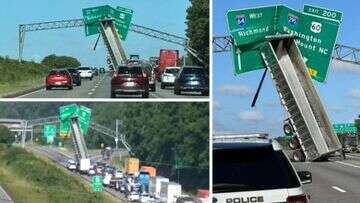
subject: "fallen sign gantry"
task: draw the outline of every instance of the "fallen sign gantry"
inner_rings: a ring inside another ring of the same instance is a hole
[[[283,106],[289,115],[287,128],[291,133],[291,147],[294,151],[292,157],[296,161],[315,161],[325,159],[335,152],[342,150],[341,144],[332,126],[311,78],[323,83],[326,77],[341,20],[336,20],[300,12],[281,5],[227,11],[228,28],[232,37],[223,37],[220,42],[215,44],[222,49],[231,48],[236,74],[266,68],[253,102],[254,106],[266,72],[269,71]],[[309,42],[308,38],[314,40]],[[256,18],[253,17],[256,12]]]

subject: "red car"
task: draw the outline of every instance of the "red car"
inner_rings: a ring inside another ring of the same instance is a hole
[[[73,81],[70,73],[65,69],[57,69],[55,70],[51,70],[47,76],[46,79],[46,89],[49,90],[53,88],[54,87],[65,87],[71,90],[72,88],[73,90]]]
[[[118,69],[114,73],[112,77],[111,84],[111,98],[115,98],[118,94],[123,94],[121,95],[128,94],[126,95],[133,94],[141,94],[143,98],[148,98],[149,96],[149,82],[148,78],[146,74],[143,70],[140,65],[134,65],[130,64],[126,66],[119,66]]]

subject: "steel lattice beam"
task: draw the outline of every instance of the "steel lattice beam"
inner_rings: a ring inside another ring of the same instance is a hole
[[[332,58],[340,61],[354,64],[359,65],[360,65],[360,49],[352,47],[339,44],[335,44],[334,50]],[[232,41],[233,41],[231,36],[215,36],[217,37],[213,37],[212,44],[214,53],[223,52],[229,52],[231,51]]]
[[[83,19],[70,19],[72,20],[67,20],[55,21],[45,22],[26,24],[19,24],[19,61],[21,62],[22,58],[25,38],[25,33],[28,32],[45,30],[81,27],[85,25]],[[188,39],[177,35],[168,33],[150,28],[144,26],[138,25],[131,23],[129,30],[136,33],[141,34],[168,42],[182,46],[191,54],[201,62],[204,63],[204,60],[198,55],[196,51],[189,46]]]

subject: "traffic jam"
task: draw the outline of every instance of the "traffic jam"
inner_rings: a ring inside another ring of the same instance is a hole
[[[142,60],[139,55],[131,55],[126,64],[120,64],[117,68],[113,68],[108,58],[108,68],[90,67],[86,67],[55,69],[51,70],[46,77],[46,90],[64,89],[73,90],[73,86],[81,86],[83,80],[91,80],[102,75],[111,76],[110,87],[110,92],[111,98],[125,97],[134,96],[142,98],[149,98],[150,92],[168,91],[175,95],[180,95],[184,96],[188,95],[209,96],[209,80],[207,72],[203,67],[197,66],[180,66],[179,50],[161,49],[158,57],[151,57],[147,60]]]
[[[165,202],[188,203],[195,202],[199,203],[206,202],[210,202],[208,190],[202,189],[197,190],[196,196],[191,196],[182,192],[182,187],[179,183],[171,181],[169,178],[157,175],[157,171],[155,167],[151,166],[141,165],[138,158],[131,157],[126,159],[123,171],[118,167],[107,163],[109,159],[111,148],[107,147],[104,151],[102,161],[91,162],[89,166],[85,167],[72,159],[67,160],[65,167],[69,170],[75,173],[79,173],[94,178],[95,177],[99,177],[101,188],[104,187],[111,188],[123,194],[128,202],[135,202],[150,203]]]

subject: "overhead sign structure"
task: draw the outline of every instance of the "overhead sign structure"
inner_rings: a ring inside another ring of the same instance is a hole
[[[103,180],[102,176],[93,176],[92,179],[92,191],[95,192],[101,192],[103,189]]]
[[[59,133],[61,138],[69,138],[71,129],[70,124],[70,118],[74,116],[77,116],[78,118],[80,129],[83,135],[87,135],[88,129],[90,124],[91,114],[91,109],[88,108],[84,106],[79,106],[75,104],[73,104],[69,105],[63,106],[59,108],[60,126],[60,133]]]
[[[358,132],[358,128],[356,127],[355,123],[341,123],[339,124],[333,124],[333,127],[336,133],[341,134],[347,134],[345,133],[352,134],[356,134]]]
[[[121,40],[125,40],[127,36],[131,21],[132,20],[133,10],[127,8],[119,7],[119,6],[115,9],[108,5],[104,5],[106,6],[101,6],[83,9],[83,14],[85,25],[85,35],[88,36],[100,33],[100,26],[101,26],[99,22],[102,20],[113,20],[118,33]]]
[[[336,40],[341,18],[341,13],[337,12],[334,18],[321,17],[315,14],[303,13],[296,11],[284,6],[270,6],[248,9],[236,10],[232,10],[227,13],[228,26],[230,33],[234,40],[233,52],[233,56],[235,71],[238,74],[264,68],[265,66],[261,58],[259,50],[266,40],[265,36],[280,34],[289,34],[295,37],[295,41],[299,48],[312,78],[320,82],[325,82],[327,71],[329,66]],[[314,12],[315,6],[310,9],[306,7],[308,12]]]

